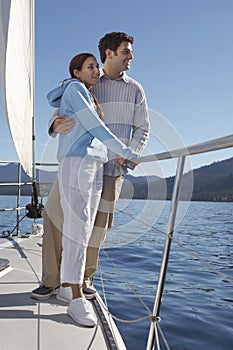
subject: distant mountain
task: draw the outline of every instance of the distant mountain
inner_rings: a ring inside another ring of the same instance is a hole
[[[224,201],[233,202],[233,157],[228,159],[210,164],[210,165],[201,167],[183,175],[182,187],[180,199],[184,200],[209,201]],[[157,200],[171,199],[174,181],[174,177],[170,177],[164,179],[157,176],[140,176],[136,177],[126,174],[121,194],[121,198],[145,199],[159,199]],[[38,195],[42,190],[42,196],[47,195],[56,176],[56,171],[51,172],[37,169],[36,171],[37,181],[41,184],[38,187]],[[13,164],[2,166],[0,166],[0,182],[3,183],[17,182],[17,165]],[[5,186],[0,186],[0,194],[17,194],[17,188],[11,185],[10,189]],[[21,187],[21,195],[31,195],[31,185],[25,185]],[[23,183],[31,181],[22,169],[21,176],[21,180]],[[193,188],[191,185],[190,180],[193,174]]]
[[[54,180],[56,176],[56,171],[47,171],[36,169],[36,176],[37,182],[41,184],[37,186],[39,195],[42,190],[44,196],[48,193]],[[0,165],[0,183],[18,183],[18,164],[9,164],[7,165]],[[21,182],[22,184],[20,188],[21,192],[21,195],[31,195],[32,188],[31,184],[26,183],[32,183],[30,178],[21,167]],[[8,186],[0,186],[0,195],[17,195],[17,186],[13,185]]]
[[[157,199],[161,200],[166,199],[167,194],[166,185],[166,179],[163,179],[157,176],[143,176],[135,177],[131,175],[126,174],[121,193],[120,197],[123,198],[144,199],[148,198],[149,199]]]
[[[18,176],[18,165],[16,164],[9,164],[5,165],[1,165],[0,168],[0,182],[17,182]],[[39,182],[46,182],[51,183],[55,180],[56,172],[52,172],[36,169],[36,175],[37,179],[43,180]],[[30,177],[26,174],[22,168],[21,169],[21,181],[24,182],[28,182],[30,181]]]
[[[202,167],[193,171],[194,177],[194,184],[192,200],[222,201],[233,201],[233,156],[232,158],[217,162],[207,166]]]

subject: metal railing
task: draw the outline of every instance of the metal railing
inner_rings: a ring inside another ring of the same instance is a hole
[[[17,180],[17,182],[0,182],[0,195],[12,195],[16,196],[16,207],[5,208],[0,208],[0,212],[16,212],[16,224],[13,230],[17,232],[13,236],[19,236],[19,224],[22,219],[20,221],[21,210],[25,210],[28,212],[27,206],[21,206],[21,197],[25,195],[28,196],[32,196],[33,189],[32,188],[33,182],[31,181],[22,182],[22,167],[19,161],[0,161],[0,164],[12,165],[17,164],[17,173],[15,173]],[[38,182],[39,195],[37,196],[41,197],[41,202],[43,201],[43,197],[47,195],[51,187],[51,183],[40,183],[40,187]],[[8,230],[4,230],[2,234],[0,234],[2,238],[11,234],[12,232]],[[1,190],[1,186],[9,189],[5,191]],[[24,192],[22,195],[22,188],[24,188]],[[48,166],[55,164],[45,164]],[[27,213],[25,216],[31,217]],[[42,164],[36,164],[37,166]],[[34,219],[35,224],[36,219]],[[16,188],[16,190],[13,189]],[[14,179],[15,181],[15,176]]]
[[[0,187],[5,186],[9,187],[10,186],[15,186],[17,187],[16,200],[16,207],[10,208],[0,208],[0,212],[12,211],[16,211],[16,235],[18,235],[19,231],[19,226],[18,224],[20,220],[20,211],[26,208],[25,207],[20,205],[21,201],[20,202],[21,194],[21,187],[26,185],[30,185],[33,183],[31,182],[22,182],[21,179],[21,166],[20,162],[16,161],[0,161],[1,164],[17,164],[17,182],[4,182],[0,183]]]

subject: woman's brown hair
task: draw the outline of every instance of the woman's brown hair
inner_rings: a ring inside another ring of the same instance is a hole
[[[92,57],[96,60],[95,56],[93,54],[89,53],[80,53],[72,58],[69,65],[69,71],[71,78],[73,78],[77,79],[73,72],[75,68],[76,69],[80,71],[82,70],[83,63],[85,62],[87,58]],[[95,104],[96,105],[99,117],[103,120],[103,110],[94,94],[89,90],[94,100]]]
[[[82,70],[83,63],[85,62],[87,58],[92,57],[96,60],[95,56],[93,54],[89,53],[82,53],[73,57],[70,62],[69,67],[69,71],[71,78],[78,78],[73,74],[74,69],[76,69],[80,71]]]

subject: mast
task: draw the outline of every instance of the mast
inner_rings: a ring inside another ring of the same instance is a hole
[[[27,217],[35,219],[41,217],[41,213],[43,209],[43,205],[38,203],[37,185],[36,174],[36,146],[35,123],[35,0],[31,0],[30,17],[30,26],[31,32],[30,30],[31,36],[30,40],[31,54],[31,84],[30,88],[31,98],[31,107],[32,129],[32,193],[31,204],[26,205],[27,213],[26,212]]]
[[[31,86],[32,112],[32,163],[32,181],[35,182],[36,180],[36,145],[35,140],[36,142],[35,131],[35,0],[31,0],[31,17],[30,15],[31,21],[31,53],[32,51],[31,58],[31,68],[32,66],[31,75],[31,82],[32,82]]]

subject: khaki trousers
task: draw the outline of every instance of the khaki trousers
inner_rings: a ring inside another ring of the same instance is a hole
[[[51,189],[44,209],[42,214],[44,221],[44,229],[42,251],[42,284],[48,287],[57,287],[60,283],[60,270],[62,247],[62,238],[63,214],[60,203],[59,186],[57,177]],[[103,189],[99,206],[95,221],[94,227],[88,246],[87,251],[84,281],[92,278],[98,267],[99,250],[112,226],[115,204],[119,198],[124,179],[124,176],[113,177],[109,176],[103,176]]]

